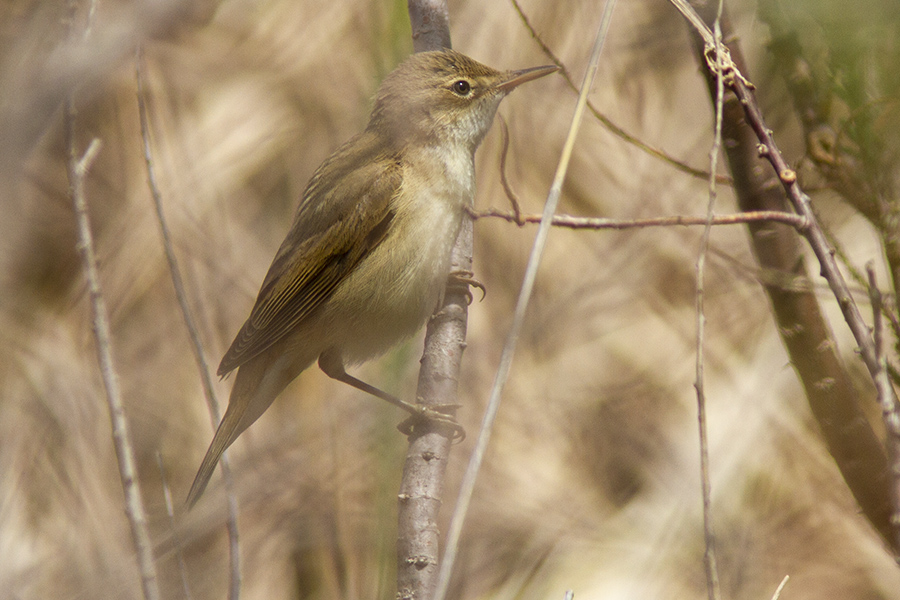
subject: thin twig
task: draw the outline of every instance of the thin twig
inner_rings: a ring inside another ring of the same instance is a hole
[[[776,589],[773,595],[771,600],[778,600],[780,597],[782,591],[790,579],[790,575],[785,575],[785,576],[779,585]]]
[[[614,123],[594,106],[592,102],[588,101],[587,107],[595,118],[614,135],[649,155],[659,159],[680,171],[697,178],[706,180],[711,176],[708,172],[694,168],[682,162],[660,149],[653,147],[627,132],[619,126]],[[519,4],[517,0],[511,0],[513,5],[521,20],[543,52],[553,63],[560,67],[560,73],[570,88],[578,94],[579,89],[564,63],[542,39]],[[718,183],[731,185],[733,181],[729,177],[717,174],[716,179]]]
[[[576,138],[581,124],[589,93],[599,64],[599,58],[609,27],[615,0],[607,0],[576,105],[571,124],[548,195],[540,224],[526,269],[509,332],[501,354],[500,361],[478,437],[460,487],[460,491],[449,527],[444,556],[440,569],[437,587],[433,600],[445,600],[462,530],[477,478],[500,404],[502,390],[508,377],[516,344],[533,288],[538,268],[552,224],[552,217],[558,204]]]
[[[721,39],[717,38],[694,9],[684,0],[670,0],[673,5],[678,9],[702,38],[705,46],[708,48],[715,48],[717,51],[722,49]],[[721,7],[717,11],[721,16]]]
[[[92,235],[88,218],[84,182],[88,171],[100,148],[100,142],[95,137],[81,157],[77,155],[75,135],[75,109],[72,100],[68,99],[66,103],[65,127],[67,151],[67,170],[77,229],[77,246],[87,281],[93,317],[93,328],[101,375],[110,416],[113,439],[125,500],[125,510],[130,526],[145,600],[156,600],[160,598],[157,575],[131,440],[112,354],[109,319],[104,299],[101,292]]]
[[[511,205],[515,223],[521,227],[524,223],[522,217],[521,206],[518,197],[512,189],[509,183],[506,172],[506,163],[509,145],[509,134],[506,122],[502,115],[498,115],[501,127],[501,143],[500,166],[500,176],[501,184],[509,200]]]
[[[884,351],[884,330],[882,316],[882,296],[877,284],[874,265],[871,261],[866,265],[873,316],[874,344],[879,369],[874,376],[878,401],[881,408],[887,436],[886,442],[888,458],[894,478],[891,482],[891,497],[893,504],[893,513],[891,521],[895,539],[895,548],[900,548],[900,411],[889,376],[887,360]]]
[[[552,226],[574,229],[625,229],[653,227],[690,226],[706,226],[708,217],[676,216],[630,219],[618,219],[587,217],[578,217],[566,215],[553,215]],[[793,213],[778,211],[752,211],[727,215],[713,215],[709,222],[712,226],[743,224],[754,222],[778,222],[790,225],[801,231],[806,227],[806,219]],[[491,208],[481,211],[469,211],[474,219],[489,218],[500,218],[513,223],[532,224],[541,222],[542,216],[537,214],[524,214],[517,216],[513,213]]]
[[[852,279],[869,290],[871,286],[866,275],[863,274],[857,266],[852,263],[840,242],[830,231],[823,226],[827,241],[834,251],[836,257],[842,264]],[[889,320],[895,337],[900,341],[900,321],[897,314],[891,308],[888,304],[882,301],[881,311],[881,315]],[[893,371],[893,366],[888,364],[889,371]],[[880,291],[879,293],[883,300],[884,294]]]
[[[220,409],[202,342],[188,303],[184,283],[174,250],[163,207],[162,198],[157,181],[152,153],[148,110],[146,105],[144,85],[143,46],[137,45],[135,60],[135,71],[137,86],[137,98],[144,159],[147,170],[148,184],[154,204],[159,225],[164,249],[175,293],[191,342],[191,346],[200,377],[213,428],[214,431],[220,421]],[[220,467],[222,472],[226,494],[227,510],[226,528],[229,536],[229,559],[230,565],[229,600],[238,600],[240,594],[241,580],[239,534],[237,523],[238,508],[234,482],[226,450],[220,460]]]
[[[711,492],[708,433],[704,379],[704,341],[705,325],[704,302],[704,280],[706,255],[708,250],[717,191],[715,178],[721,146],[724,91],[722,64],[717,62],[716,77],[715,125],[714,139],[710,152],[710,172],[706,223],[704,227],[696,266],[697,278],[696,301],[696,364],[695,383],[698,411],[701,489],[705,546],[704,564],[707,581],[707,591],[709,600],[719,600],[720,593],[715,546],[715,539],[711,508]],[[720,0],[718,13],[714,26],[716,33],[715,42],[717,60],[722,56],[720,22],[722,4]]]
[[[162,458],[161,454],[158,450],[156,456],[162,485],[165,505],[169,528],[173,539],[174,550],[181,580],[182,588],[185,600],[192,600],[187,574],[187,569],[184,557],[182,541],[179,535],[174,516],[174,505],[172,500],[172,496]]]

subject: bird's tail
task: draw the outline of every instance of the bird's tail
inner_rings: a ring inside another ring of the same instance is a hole
[[[222,454],[238,437],[247,428],[258,419],[280,393],[300,371],[279,367],[261,357],[241,365],[238,371],[225,414],[220,423],[194,480],[186,500],[188,509],[195,504],[205,489]]]

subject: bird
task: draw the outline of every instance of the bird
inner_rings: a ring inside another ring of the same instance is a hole
[[[223,452],[262,415],[287,385],[315,362],[330,377],[413,411],[415,407],[347,374],[344,368],[374,358],[417,332],[437,307],[448,277],[450,257],[466,208],[472,205],[475,191],[474,153],[488,131],[501,100],[517,86],[559,70],[555,65],[508,71],[495,70],[454,49],[414,53],[388,74],[377,90],[367,128],[337,149],[314,173],[303,194],[291,226],[264,279],[253,308],[219,364],[217,374],[223,378],[237,369],[227,408],[188,493],[186,504],[191,508],[203,493]]]

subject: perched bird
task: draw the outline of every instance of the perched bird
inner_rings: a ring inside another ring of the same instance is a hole
[[[191,507],[203,492],[223,451],[270,406],[283,389],[316,360],[327,375],[400,405],[410,406],[347,374],[344,366],[373,358],[416,332],[436,308],[447,279],[451,249],[457,236],[465,207],[472,205],[475,187],[473,154],[488,130],[501,100],[518,85],[556,71],[555,65],[501,73],[451,49],[413,54],[388,75],[378,90],[367,128],[342,146],[317,169],[304,193],[292,225],[264,279],[255,306],[217,368],[221,377],[238,368],[228,407],[190,489],[187,502]]]

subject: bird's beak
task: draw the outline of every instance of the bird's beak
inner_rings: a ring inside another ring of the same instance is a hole
[[[496,85],[496,89],[502,92],[507,93],[522,84],[555,72],[559,70],[558,66],[552,65],[550,66],[543,66],[507,72],[505,77],[500,83]]]

